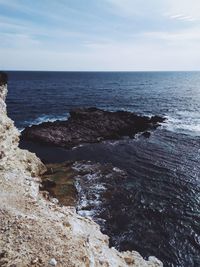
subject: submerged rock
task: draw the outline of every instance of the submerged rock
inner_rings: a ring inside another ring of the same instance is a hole
[[[53,202],[56,202],[55,198],[62,205],[69,206],[73,206],[76,204],[77,198],[77,191],[74,185],[74,179],[75,173],[73,169],[72,168],[72,164],[74,163],[68,162],[62,162],[64,163],[56,164],[47,164],[46,167],[47,167],[47,171],[43,174],[42,179],[41,188],[39,189],[43,192],[49,191],[51,197],[54,197],[50,200]]]
[[[151,134],[149,131],[147,131],[143,133],[142,136],[146,138],[149,138]]]
[[[126,172],[116,167],[109,163],[104,164],[87,161],[81,161],[69,162],[71,161],[57,164],[47,164],[47,172],[42,177],[42,190],[48,191],[51,197],[56,197],[61,205],[75,206],[78,213],[83,216],[89,216],[95,219],[103,228],[102,221],[106,221],[111,215],[108,206],[110,205],[110,201],[116,201],[119,197],[123,200],[121,204],[118,204],[121,209],[122,205],[129,200],[128,192],[123,185],[127,176]]]
[[[63,147],[70,148],[85,143],[93,143],[111,139],[118,139],[124,136],[134,137],[138,133],[153,129],[159,126],[159,123],[163,122],[166,119],[158,116],[146,117],[148,116],[139,116],[133,113],[124,111],[110,112],[95,108],[81,108],[70,111],[70,119],[64,121],[46,122],[39,125],[34,125],[25,129],[22,133],[22,139],[60,146]]]
[[[97,163],[89,161],[68,161],[66,162],[46,165],[47,171],[42,176],[42,181],[40,190],[44,192],[48,191],[51,201],[52,201],[51,197],[58,199],[59,203],[62,205],[71,206],[75,206],[78,213],[83,216],[91,216],[97,221],[110,216],[108,210],[104,209],[106,208],[111,199],[117,199],[119,195],[124,202],[128,197],[127,191],[123,188],[124,180],[128,178],[126,172],[116,167],[109,163],[105,164]]]

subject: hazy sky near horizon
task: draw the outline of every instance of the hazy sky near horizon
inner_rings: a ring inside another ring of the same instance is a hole
[[[12,70],[104,70],[175,70],[200,70],[200,0],[33,0],[0,0],[0,32],[1,36],[0,47],[0,69]]]

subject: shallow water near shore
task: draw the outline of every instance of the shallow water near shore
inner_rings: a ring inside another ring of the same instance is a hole
[[[98,205],[93,208],[92,216],[102,226],[102,230],[111,237],[111,244],[122,250],[133,249],[139,251],[145,258],[152,254],[162,260],[165,266],[200,266],[200,143],[200,73],[196,72],[136,73],[61,73],[36,72],[11,72],[9,76],[8,113],[11,118],[15,120],[17,127],[21,129],[29,125],[45,120],[62,119],[68,117],[69,110],[74,107],[87,106],[94,106],[111,110],[123,109],[146,115],[163,115],[167,117],[168,121],[152,133],[149,139],[141,137],[116,141],[109,141],[97,144],[89,144],[70,150],[38,145],[28,142],[22,142],[21,146],[35,152],[45,162],[60,162],[68,160],[90,160],[94,162],[109,163],[126,171],[128,175],[127,180],[119,184],[119,189],[126,190],[127,196],[116,194],[101,208],[107,211],[103,218],[99,218]]]

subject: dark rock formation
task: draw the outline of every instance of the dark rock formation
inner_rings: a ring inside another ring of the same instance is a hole
[[[71,115],[69,119],[65,121],[46,122],[39,125],[35,125],[27,128],[22,132],[22,139],[44,143],[69,148],[85,143],[92,143],[99,142],[103,140],[114,139],[118,139],[123,136],[127,136],[132,137],[137,133],[142,132],[156,128],[159,124],[165,120],[164,118],[157,116],[148,117],[144,116],[139,116],[133,113],[124,111],[110,112],[102,110],[95,108],[80,108],[71,111],[70,114]]]
[[[151,134],[150,132],[146,131],[143,133],[142,132],[142,136],[146,138],[149,138]]]
[[[8,81],[7,74],[5,72],[0,72],[0,86],[7,84],[7,79]]]

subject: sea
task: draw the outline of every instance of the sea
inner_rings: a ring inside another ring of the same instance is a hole
[[[118,193],[121,188],[126,189],[127,199],[119,196],[110,201],[105,208],[109,210],[109,216],[103,219],[103,223],[99,222],[103,232],[110,236],[110,246],[114,246],[121,251],[128,250],[136,250],[146,259],[153,254],[158,258],[168,267],[200,267],[200,72],[57,72],[7,71],[9,79],[7,102],[8,114],[14,121],[16,126],[20,131],[28,126],[46,121],[64,120],[68,119],[70,110],[77,107],[96,107],[111,111],[122,110],[134,112],[140,115],[157,115],[166,117],[166,122],[152,132],[150,138],[137,137],[133,139],[112,140],[96,144],[88,144],[69,150],[32,144],[20,145],[34,152],[46,163],[73,160],[91,160],[92,162],[111,163],[116,167],[126,171],[128,178],[117,185],[110,184],[110,186],[118,186]],[[96,221],[95,207],[91,214]]]

